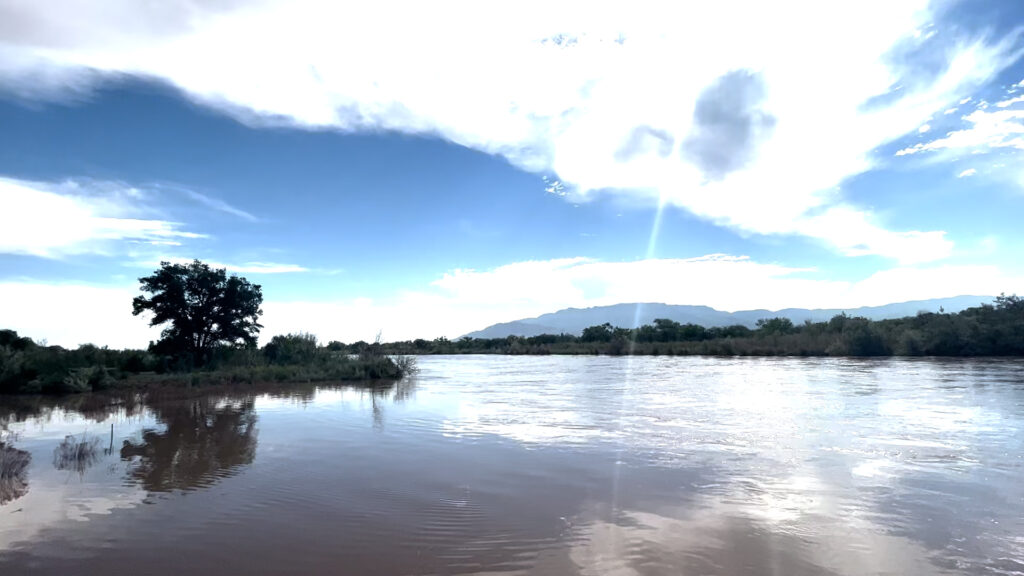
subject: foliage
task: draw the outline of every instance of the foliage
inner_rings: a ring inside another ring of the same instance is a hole
[[[138,350],[114,350],[89,344],[83,345],[74,350],[68,350],[58,346],[40,346],[28,338],[18,337],[16,332],[4,330],[5,337],[0,345],[0,393],[67,393],[110,388],[131,374],[157,370],[160,365],[159,358],[149,352]]]
[[[876,321],[839,314],[825,322],[806,322],[797,326],[788,318],[765,318],[757,321],[755,330],[740,325],[708,328],[693,324],[683,324],[667,319],[657,319],[651,324],[630,329],[615,327],[608,323],[588,327],[578,336],[571,334],[547,334],[528,337],[441,339],[389,343],[381,346],[389,354],[563,354],[706,355],[881,356],[1024,356],[1024,297],[1000,295],[992,304],[968,309],[956,314],[923,313],[913,317]],[[366,343],[345,347],[351,353],[358,353]]]
[[[159,341],[151,345],[151,351],[168,355],[181,362],[202,366],[211,359],[213,350],[220,346],[255,346],[259,331],[262,327],[258,322],[262,300],[262,288],[234,275],[227,276],[225,269],[214,269],[198,260],[186,265],[161,262],[160,268],[150,276],[140,278],[141,291],[151,296],[139,296],[133,299],[133,314],[152,313],[151,326],[165,325]]]
[[[312,362],[318,351],[317,339],[314,335],[306,333],[275,335],[263,349],[263,353],[269,363],[279,365],[298,364]]]
[[[415,370],[415,361],[412,357],[386,355],[379,343],[365,345],[362,355],[354,356],[346,351],[318,345],[316,337],[305,333],[276,336],[262,349],[221,347],[214,350],[205,369],[182,372],[173,370],[164,357],[142,350],[113,350],[86,344],[72,351],[56,346],[40,346],[28,338],[19,338],[15,331],[0,331],[6,345],[0,345],[0,394],[29,393],[62,394],[118,389],[145,388],[151,386],[186,386],[270,382],[314,382],[398,379]]]
[[[776,317],[768,319],[760,319],[755,322],[759,333],[766,335],[780,334],[789,334],[795,332],[795,327],[792,321],[788,318]]]

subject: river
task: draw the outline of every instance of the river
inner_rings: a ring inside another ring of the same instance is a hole
[[[876,360],[453,356],[419,358],[419,373],[395,385],[374,389],[334,386],[247,389],[114,402],[85,395],[60,399],[0,398],[0,435],[7,474],[0,472],[0,574],[19,574],[456,574],[711,575],[1024,574],[1024,360]]]

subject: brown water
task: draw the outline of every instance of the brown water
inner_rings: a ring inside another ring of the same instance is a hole
[[[0,480],[0,574],[685,574],[689,575],[1024,574],[1024,361],[842,360],[471,356],[421,358],[419,375],[394,387],[375,390],[334,387],[227,393],[104,407],[92,398],[70,398],[51,404],[0,399],[7,463],[30,454],[28,468]]]

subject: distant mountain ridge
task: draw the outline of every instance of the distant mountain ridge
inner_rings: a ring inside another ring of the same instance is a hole
[[[511,335],[530,336],[565,333],[579,335],[585,327],[607,323],[621,327],[629,327],[653,323],[654,319],[664,318],[685,324],[691,323],[709,327],[734,325],[738,324],[753,328],[760,318],[785,317],[798,324],[808,320],[815,322],[826,321],[840,313],[877,320],[912,316],[922,311],[937,312],[942,309],[948,312],[956,312],[995,300],[993,296],[965,296],[904,302],[880,306],[845,309],[805,309],[791,308],[774,311],[762,309],[731,312],[720,311],[707,306],[691,305],[671,305],[659,303],[628,303],[580,309],[570,308],[532,318],[496,324],[465,335],[474,338],[503,338]]]

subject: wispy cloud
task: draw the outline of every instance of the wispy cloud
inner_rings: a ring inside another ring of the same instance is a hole
[[[897,157],[925,152],[943,150],[988,152],[994,149],[1006,148],[1024,150],[1024,109],[1016,110],[1000,110],[989,112],[980,108],[963,118],[971,126],[967,128],[949,132],[944,137],[914,145],[897,151]]]
[[[24,254],[52,258],[73,254],[110,252],[118,243],[127,241],[154,244],[179,244],[182,240],[204,238],[204,234],[189,231],[180,223],[146,216],[149,211],[137,201],[140,195],[137,189],[104,183],[84,184],[73,181],[55,183],[0,179],[0,253]]]
[[[1024,172],[1019,168],[1024,159],[1024,96],[1008,97],[1018,90],[1015,86],[1006,91],[1007,98],[991,106],[984,100],[979,101],[974,110],[961,118],[961,128],[947,131],[943,136],[902,148],[896,152],[896,156],[908,156],[927,154],[939,161],[958,161],[964,154],[979,155],[997,152],[1015,158],[1017,162],[1006,162],[1004,157],[1000,162],[990,164],[985,174],[1000,176],[1024,184]],[[970,168],[957,173],[957,179],[977,174],[976,169]]]
[[[57,181],[35,181],[0,177],[0,253],[25,254],[49,258],[75,254],[97,254],[114,255],[125,252],[134,252],[131,246],[179,247],[191,240],[209,238],[207,233],[189,229],[195,226],[181,221],[195,216],[195,209],[225,213],[249,222],[259,222],[257,217],[218,198],[176,185],[158,184],[137,186],[122,182],[87,179],[68,179]],[[276,269],[281,265],[263,264],[263,268]]]
[[[703,3],[680,18],[677,2],[639,2],[625,12],[609,4],[518,2],[505,8],[470,2],[373,2],[353,6],[300,0],[176,8],[110,0],[59,10],[27,2],[5,14],[11,31],[0,67],[0,78],[27,91],[75,92],[101,75],[137,75],[167,81],[191,98],[254,125],[269,124],[354,131],[383,129],[436,135],[461,145],[503,156],[524,169],[556,175],[562,187],[548,187],[575,203],[601,193],[677,205],[712,222],[748,233],[802,235],[816,238],[846,254],[882,254],[906,261],[934,260],[949,252],[941,232],[889,230],[882,218],[845,200],[836,188],[847,177],[872,169],[876,147],[919,129],[931,115],[959,101],[1010,63],[1015,45],[1009,41],[963,38],[947,50],[928,50],[942,35],[919,33],[935,23],[928,0],[895,3],[877,0],[820,10],[819,2],[755,3]],[[905,238],[910,253],[897,252],[879,241],[851,244],[844,231],[854,225],[872,238]],[[928,51],[928,70],[914,68],[912,59],[892,57]],[[838,236],[830,225],[842,218]],[[814,19],[790,16],[813,13]]]
[[[259,218],[248,212],[231,205],[220,199],[203,194],[191,189],[177,188],[191,199],[209,208],[239,217],[244,220],[251,222],[258,222]]]

